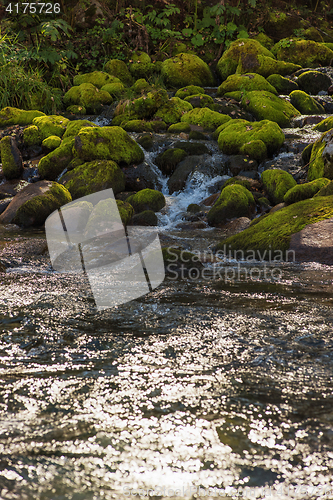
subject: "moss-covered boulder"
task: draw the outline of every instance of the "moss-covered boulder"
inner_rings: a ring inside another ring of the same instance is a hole
[[[104,68],[106,72],[120,79],[125,85],[130,86],[133,84],[133,78],[128,69],[124,61],[119,60],[115,59],[112,59],[107,62]]]
[[[289,95],[292,91],[300,89],[297,83],[293,81],[278,74],[273,74],[267,77],[267,81],[275,88],[278,93],[278,94]]]
[[[13,125],[20,125],[22,126],[31,124],[36,117],[47,116],[43,112],[36,110],[31,110],[27,111],[12,107],[4,107],[0,112],[0,128],[1,128]]]
[[[269,120],[277,123],[281,127],[286,127],[290,126],[290,119],[300,114],[298,110],[293,105],[287,101],[266,91],[251,91],[245,93],[241,101],[242,108],[249,112],[258,120]]]
[[[314,195],[315,197],[322,196],[333,196],[333,181],[331,181],[325,185]]]
[[[168,101],[168,93],[163,89],[159,89],[161,90],[149,92],[148,94],[130,101],[128,100],[121,101],[115,109],[115,116],[111,124],[118,126],[126,123],[127,121],[137,119],[149,119],[155,114],[157,110],[165,105]]]
[[[252,73],[246,73],[248,74],[237,75],[239,74],[230,75],[219,87],[217,91],[217,95],[221,96],[228,92],[239,91],[250,91],[255,90],[259,91],[264,90],[274,94],[277,94],[275,87],[268,82],[264,77],[258,74]]]
[[[137,133],[146,132],[162,132],[166,130],[167,126],[165,122],[161,120],[154,120],[150,121],[140,120],[130,120],[121,127],[128,132],[139,132]]]
[[[265,16],[264,22],[265,32],[269,34],[274,40],[278,40],[292,35],[295,29],[300,28],[300,18],[278,9],[270,8],[268,13]]]
[[[112,127],[86,127],[80,130],[79,134],[75,137],[74,151],[74,156],[78,157],[88,162],[94,159],[101,159],[112,160],[121,165],[138,164],[142,162],[144,158],[144,154],[142,150],[138,145],[121,127],[114,126]]]
[[[84,107],[87,113],[95,114],[100,112],[103,105],[111,104],[113,99],[109,93],[105,91],[100,90],[96,87],[90,83],[84,83],[78,86],[74,86],[66,92],[63,98],[64,103],[67,109],[73,105],[78,105]]]
[[[190,133],[191,129],[190,125],[188,123],[184,122],[179,122],[181,123],[177,123],[170,125],[167,131],[170,133],[178,134],[183,133]]]
[[[257,122],[249,122],[245,120],[237,119],[226,123],[219,128],[218,143],[219,147],[225,154],[234,155],[243,154],[246,150],[251,158],[262,160],[264,150],[262,144],[266,147],[266,154],[270,155],[279,150],[284,141],[284,135],[279,126],[274,122],[268,120],[264,120]]]
[[[60,146],[46,155],[39,161],[38,166],[39,173],[42,179],[54,180],[66,169],[73,158],[73,154],[74,138],[68,138],[63,140]]]
[[[293,262],[294,254],[289,255],[285,253],[289,248],[290,244],[291,236],[300,231],[306,226],[333,217],[333,196],[317,197],[301,201],[288,206],[266,216],[261,220],[254,224],[240,233],[221,242],[217,245],[216,249],[222,251],[226,248],[233,253],[241,250],[245,259],[275,260],[280,261],[284,258],[290,258]]]
[[[129,224],[132,219],[134,214],[134,210],[131,204],[126,201],[118,200],[116,202],[122,223],[126,226]]]
[[[54,150],[60,146],[62,141],[60,137],[53,135],[50,136],[43,140],[42,144],[43,148],[44,148],[51,151]]]
[[[25,227],[42,225],[51,213],[72,200],[71,195],[65,187],[55,182],[45,181],[41,181],[36,183],[30,184],[21,190],[13,199],[9,205],[0,217],[0,223],[5,224],[13,223]]]
[[[312,148],[308,172],[308,181],[320,178],[324,178],[333,179],[333,129],[331,129],[325,133],[314,143]]]
[[[150,210],[146,210],[142,212],[133,216],[131,222],[132,225],[145,226],[157,226],[158,222],[157,216],[156,215],[154,211]]]
[[[140,191],[134,195],[131,195],[126,201],[132,205],[136,213],[140,213],[146,210],[152,210],[155,212],[160,211],[166,204],[164,196],[160,191],[155,190],[146,188]]]
[[[71,105],[66,108],[67,113],[69,113],[75,115],[86,115],[87,113],[87,111],[85,107],[81,105]]]
[[[326,118],[314,126],[313,130],[319,131],[321,132],[325,132],[333,128],[333,116],[329,116],[331,117]]]
[[[302,90],[308,94],[317,95],[321,91],[327,91],[331,85],[331,81],[330,77],[326,74],[319,71],[306,71],[300,75],[297,79],[297,83]]]
[[[249,190],[238,184],[228,186],[223,189],[220,196],[207,215],[208,224],[212,226],[217,226],[225,223],[226,221],[236,217],[249,216],[253,213],[255,206],[255,202],[252,194]]]
[[[237,68],[235,72],[239,74],[250,73],[258,73],[266,78],[271,75],[277,73],[283,75],[288,75],[302,68],[300,66],[293,63],[282,61],[277,61],[276,59],[262,55],[249,55],[241,54]]]
[[[96,127],[96,124],[88,120],[72,120],[74,121],[70,121],[67,125],[66,130],[63,136],[63,139],[66,139],[70,137],[75,137],[79,133],[82,128],[87,127]]]
[[[230,116],[214,111],[208,108],[194,108],[194,109],[184,114],[181,118],[181,122],[188,123],[194,125],[198,125],[202,127],[206,130],[210,131],[214,130],[221,125],[231,120]]]
[[[214,85],[214,77],[208,65],[196,55],[185,53],[180,53],[174,57],[166,60],[162,63],[161,74],[164,80],[170,87],[181,88],[187,85],[204,86],[210,86]]]
[[[288,205],[306,199],[311,198],[325,186],[330,183],[329,179],[322,178],[320,179],[315,179],[314,181],[302,184],[295,185],[294,187],[288,190],[284,196],[284,202]]]
[[[68,119],[62,116],[58,115],[49,115],[51,116],[37,117],[33,119],[33,125],[37,126],[39,130],[41,138],[43,140],[50,136],[56,136],[61,137],[64,135],[67,125],[70,121]]]
[[[135,79],[144,78],[151,76],[155,69],[155,65],[152,62],[150,56],[146,53],[141,51],[137,51],[132,53],[130,57],[129,64],[129,70]]]
[[[186,102],[190,103],[193,107],[194,108],[198,108],[207,107],[211,109],[214,109],[215,105],[214,100],[211,96],[204,94],[197,94],[195,95],[189,96],[184,99]]]
[[[37,126],[33,125],[29,125],[31,126],[26,127],[23,132],[23,141],[25,146],[37,146],[41,144],[42,140],[42,138],[39,130]]]
[[[177,141],[174,145],[175,148],[183,149],[188,155],[198,155],[211,154],[210,150],[209,150],[205,144],[197,142],[181,141]]]
[[[75,199],[100,191],[110,188],[112,188],[115,194],[119,193],[125,189],[125,177],[122,171],[114,161],[108,160],[96,160],[82,164],[66,173],[59,179],[59,183],[63,184],[71,194],[72,198]]]
[[[269,50],[274,46],[274,40],[265,34],[266,33],[260,32],[253,38],[256,40],[263,46]]]
[[[119,81],[120,82],[114,82],[104,85],[101,89],[102,91],[106,91],[107,92],[113,97],[118,98],[116,99],[123,97],[126,91],[126,87],[123,83]]]
[[[155,114],[155,117],[159,118],[168,124],[174,124],[180,121],[181,118],[184,114],[193,109],[193,107],[190,103],[183,100],[177,97],[172,97],[161,107],[158,110]]]
[[[306,115],[310,115],[320,113],[325,113],[324,107],[313,98],[304,92],[300,90],[296,90],[290,93],[290,103],[302,114]]]
[[[271,170],[267,170],[262,173],[261,177],[264,188],[269,198],[274,204],[278,204],[284,202],[284,195],[292,188],[296,186],[296,182],[292,176],[292,175],[285,171],[278,169],[273,169]]]
[[[188,155],[183,149],[177,148],[173,148],[165,151],[159,154],[155,159],[155,163],[159,168],[165,175],[171,175],[176,168],[179,163]]]
[[[179,97],[180,99],[184,99],[189,96],[201,94],[205,94],[205,92],[203,88],[199,86],[191,85],[187,85],[189,86],[178,89],[175,95],[175,97]]]
[[[328,66],[333,58],[333,51],[321,43],[310,40],[282,39],[273,47],[272,51],[276,56],[278,60],[287,61],[294,63],[306,68],[313,68],[321,66]]]
[[[141,79],[136,80],[134,84],[132,85],[131,90],[135,92],[137,94],[142,94],[151,90],[151,85],[143,78],[139,78]]]
[[[22,172],[23,168],[22,157],[20,152],[18,148],[14,137],[6,136],[1,139],[0,144],[0,150],[2,166],[2,170],[7,180],[19,178]]]
[[[75,76],[73,80],[73,86],[79,86],[83,83],[89,83],[100,89],[107,84],[115,83],[118,79],[110,75],[109,73],[101,71],[94,71],[94,72],[78,75]]]

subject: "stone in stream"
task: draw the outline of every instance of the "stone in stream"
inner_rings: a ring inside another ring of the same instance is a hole
[[[0,140],[0,150],[2,165],[2,169],[5,176],[7,180],[19,178],[22,172],[23,168],[22,157],[14,138],[9,136],[7,136]]]
[[[299,88],[298,84],[295,82],[278,74],[273,74],[268,77],[267,76],[267,81],[273,86],[274,86],[278,93],[279,94],[285,95],[289,95],[293,90],[298,90]]]
[[[308,94],[315,95],[322,91],[327,91],[332,84],[331,80],[329,76],[319,71],[306,71],[298,77],[296,81],[300,88],[302,90]]]
[[[282,170],[278,169],[273,169],[271,170],[266,170],[262,173],[261,177],[265,191],[266,191],[269,199],[275,204],[280,203],[284,201],[284,197],[288,190],[296,186],[296,182],[291,174]]]
[[[272,48],[272,52],[276,56],[278,60],[288,61],[299,65],[305,68],[315,68],[321,66],[329,66],[333,58],[333,51],[324,45],[324,44],[309,40],[282,39]]]
[[[126,167],[123,168],[123,172],[125,176],[125,191],[139,191],[146,188],[155,189],[153,188],[161,189],[162,187],[157,174],[148,163],[144,161],[138,165]]]
[[[208,224],[211,226],[217,226],[224,225],[227,221],[236,217],[249,217],[254,213],[255,205],[255,201],[251,192],[243,186],[239,184],[234,184],[232,185],[228,185],[222,189],[221,195],[219,197],[216,202],[210,210],[207,215]]]
[[[273,85],[261,75],[254,73],[248,73],[246,74],[237,74],[231,75],[218,87],[217,94],[219,96],[223,96],[226,92],[240,91],[252,91],[254,90],[259,91],[264,90],[277,95],[277,91]]]
[[[301,113],[295,108],[293,104],[267,91],[249,91],[242,97],[241,102],[242,108],[249,112],[258,120],[269,120],[277,123],[281,127],[290,127],[292,117],[293,118]],[[298,90],[293,92],[299,92]]]
[[[132,205],[136,213],[142,212],[146,210],[152,210],[156,212],[160,210],[164,207],[166,203],[164,195],[160,191],[152,189],[144,189],[129,197],[125,201]]]
[[[311,115],[319,113],[325,113],[324,107],[313,98],[304,92],[300,90],[296,90],[290,93],[290,103],[302,114],[307,115]]]
[[[312,146],[308,172],[308,182],[319,178],[323,178],[333,179],[333,128],[327,132],[322,134],[322,135]]]
[[[90,83],[83,83],[78,86],[74,86],[66,92],[63,98],[64,103],[67,109],[74,105],[84,107],[87,113],[93,113],[91,114],[99,113],[102,109],[103,105],[111,104],[113,100],[109,93],[105,91],[97,89],[95,86]]]

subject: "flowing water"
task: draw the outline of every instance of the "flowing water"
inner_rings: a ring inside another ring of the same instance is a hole
[[[168,275],[159,287],[144,297],[102,312],[97,312],[87,278],[84,274],[62,274],[52,271],[47,255],[33,262],[19,260],[1,278],[0,310],[0,500],[100,500],[134,498],[175,499],[214,498],[333,499],[333,267],[310,263],[285,262],[252,264],[230,260],[216,266],[205,264],[205,273],[185,277]],[[160,216],[160,234],[191,249],[208,248],[222,235],[219,229],[179,230],[177,226],[189,203],[198,203],[211,194],[210,187],[223,178],[198,174],[188,180],[185,191],[168,197],[168,207]],[[21,236],[12,228],[2,228],[1,240],[14,241]],[[292,153],[290,145],[274,161],[286,161]],[[45,236],[38,231],[24,236],[42,240]],[[296,129],[300,142],[308,132]],[[145,156],[154,169],[154,154]],[[159,174],[163,189],[167,193],[166,180]]]

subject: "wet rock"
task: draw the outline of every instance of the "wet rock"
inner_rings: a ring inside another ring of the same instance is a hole
[[[294,63],[306,68],[313,68],[321,66],[328,66],[333,58],[333,51],[321,43],[309,40],[282,39],[273,47],[272,52],[276,55],[277,59]]]
[[[296,185],[296,181],[294,179],[291,174],[282,170],[278,169],[273,169],[264,171],[261,176],[264,188],[268,195],[268,197],[274,204],[280,203],[284,201],[284,196],[288,190],[292,188]]]
[[[12,137],[7,136],[0,140],[0,150],[2,165],[2,169],[5,176],[7,180],[19,178],[22,172],[23,168],[22,157],[20,152],[17,146],[15,139]]]
[[[223,229],[227,232],[228,236],[230,236],[234,234],[238,234],[246,229],[250,226],[251,221],[252,220],[247,217],[240,217],[228,222],[223,226]]]
[[[2,214],[8,206],[12,200],[12,197],[8,197],[10,198],[5,198],[1,200],[0,201],[0,214]]]
[[[257,91],[264,90],[277,95],[277,91],[273,85],[268,82],[264,77],[258,74],[254,73],[248,73],[246,74],[237,74],[231,75],[218,87],[217,94],[219,96],[223,95],[228,92],[239,91],[251,91],[255,90]]]
[[[213,206],[215,202],[216,202],[220,195],[220,191],[217,193],[213,194],[204,200],[202,201],[202,205],[207,206]]]
[[[174,148],[166,150],[158,155],[155,159],[155,164],[157,165],[164,175],[171,175],[174,171],[179,163],[187,156],[187,152],[183,149],[185,148],[180,149],[179,144],[187,144],[185,143],[177,143]]]
[[[4,199],[8,197],[13,197],[29,184],[27,181],[23,180],[17,181],[19,180],[12,180],[4,183],[0,185],[0,199]]]
[[[186,211],[190,213],[195,214],[201,211],[201,207],[197,204],[196,204],[193,203],[188,206]]]
[[[333,131],[332,129],[325,133],[314,143],[312,148],[308,172],[308,182],[319,178],[323,178],[333,179]]]
[[[160,210],[164,207],[166,203],[164,195],[160,191],[152,189],[144,189],[129,197],[126,201],[133,206],[136,213],[139,213],[148,210],[152,210],[156,212]]]
[[[187,85],[192,85],[205,87],[206,86],[214,86],[214,77],[208,65],[204,61],[194,54],[180,53],[174,57],[166,60],[162,63],[161,74],[165,82],[172,87],[181,88]]]
[[[158,220],[156,215],[154,211],[150,210],[146,210],[138,214],[136,214],[132,217],[131,222],[132,225],[147,226],[157,226]]]
[[[132,166],[123,168],[123,172],[125,176],[125,190],[132,191],[139,191],[146,188],[153,189],[161,189],[161,185],[157,174],[147,162],[143,162],[136,166]]]
[[[306,262],[313,262],[313,261],[328,265],[333,265],[333,218],[329,218],[306,226],[305,228],[291,236],[289,249],[295,251],[295,254],[297,261]]]
[[[295,82],[278,74],[273,74],[267,77],[267,81],[277,90],[278,94],[287,95],[288,95],[294,90],[298,90],[299,88],[298,84]]]
[[[145,134],[137,138],[137,143],[141,145],[146,151],[150,151],[153,149],[154,141],[152,134]]]
[[[174,144],[174,148],[178,148],[183,150],[189,155],[198,155],[211,154],[210,151],[205,144],[192,142],[187,142],[179,141]]]
[[[201,126],[205,130],[210,131],[214,130],[221,125],[231,120],[230,116],[214,111],[206,107],[202,108],[195,108],[181,116],[181,122],[185,122],[193,125],[197,125]]]
[[[241,171],[254,171],[256,172],[258,168],[258,164],[256,160],[251,159],[247,156],[241,155],[232,155],[228,157],[227,164],[226,164],[229,169],[231,174],[235,176],[239,175]]]
[[[242,108],[249,112],[258,120],[269,120],[277,123],[281,127],[290,127],[291,119],[299,114],[299,111],[295,108],[293,104],[285,100],[266,91],[250,91],[243,96],[241,102]],[[298,91],[294,91],[293,93]]]
[[[181,162],[180,162],[170,178],[168,182],[168,186],[170,194],[181,190],[184,188],[189,175],[203,174],[206,176],[214,177],[217,175],[222,175],[224,168],[220,161],[216,161],[209,155],[194,155],[186,158]]]
[[[308,116],[302,120],[302,126],[309,125],[315,125],[320,123],[323,121],[323,117],[321,116]]]
[[[223,188],[220,196],[214,205],[210,210],[207,215],[208,224],[212,226],[220,226],[228,220],[239,217],[248,217],[254,212],[255,206],[255,202],[252,193],[247,189],[241,185],[237,184],[229,185]]]

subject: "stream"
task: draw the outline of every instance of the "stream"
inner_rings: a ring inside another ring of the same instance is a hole
[[[126,498],[181,499],[200,499],[269,498],[275,500],[333,498],[333,267],[312,263],[284,262],[277,263],[257,262],[251,264],[228,259],[217,274],[208,262],[204,276],[167,276],[160,286],[145,296],[111,309],[97,311],[86,274],[58,273],[52,270],[48,256],[29,262],[19,261],[0,278],[0,500],[122,500]],[[211,194],[224,175],[195,174],[188,178],[184,191],[169,196],[165,178],[153,163],[161,148],[151,153],[145,152],[145,159],[158,175],[168,205],[159,215],[160,238],[193,251],[209,249],[222,237],[221,229],[182,224],[189,203],[199,203]],[[292,129],[285,129],[286,141],[279,155],[270,162],[278,167],[289,165],[291,173],[305,177],[299,160],[303,146],[321,136],[308,125],[300,128],[297,121]],[[17,231],[12,227],[0,227],[0,241],[12,242],[22,237],[45,240],[42,230]],[[223,162],[223,156],[210,141],[203,141],[212,151],[212,162]]]

